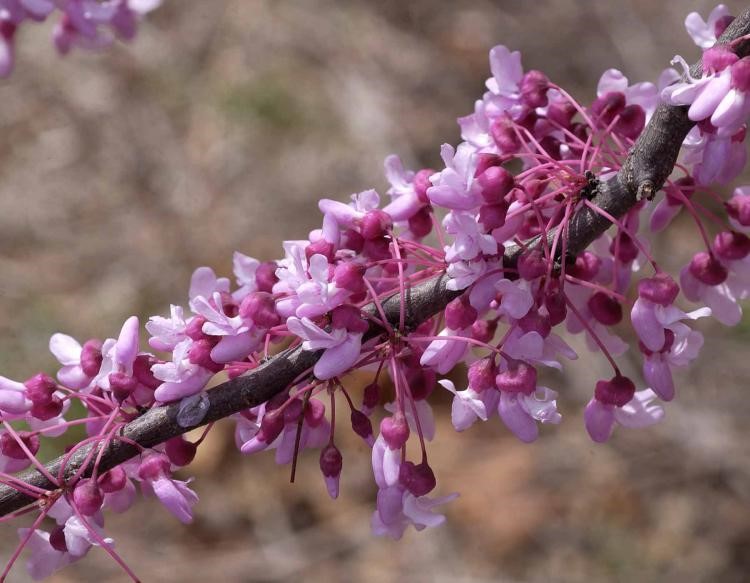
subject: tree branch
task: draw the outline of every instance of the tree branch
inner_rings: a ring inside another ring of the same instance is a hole
[[[184,427],[177,424],[178,403],[152,409],[126,425],[120,433],[128,441],[116,440],[108,445],[98,467],[103,472],[137,455],[144,448],[150,448],[193,429],[263,403],[288,388],[291,383],[314,365],[321,353],[303,351],[300,347],[286,350],[268,360],[246,375],[226,382],[206,392],[209,403],[205,417],[197,425]],[[592,202],[614,217],[620,218],[643,197],[651,198],[663,185],[673,169],[683,141],[694,124],[687,116],[687,107],[660,105],[631,150],[622,168],[617,174],[601,184]],[[405,325],[411,329],[443,310],[447,304],[461,293],[446,289],[448,277],[444,274],[406,290]],[[567,243],[568,254],[578,255],[611,226],[611,221],[587,207],[581,207],[571,219],[568,226]],[[24,494],[7,485],[0,485],[0,517],[36,501],[33,497]],[[750,10],[746,10],[732,22],[719,40],[722,45],[750,34]],[[94,446],[79,448],[69,459],[62,474],[63,483],[79,470]],[[17,475],[18,479],[37,487],[53,491],[57,488],[39,471],[32,469]],[[382,302],[389,323],[397,326],[399,321],[400,299],[398,293]],[[539,244],[530,240],[524,247],[514,246],[506,250],[503,263],[506,267],[515,266],[523,250]],[[750,40],[742,39],[733,48],[741,58],[750,54]],[[51,474],[58,475],[64,460],[61,456],[45,465]],[[382,327],[373,324],[365,336],[371,338],[383,333]],[[702,69],[699,61],[691,69],[695,76],[700,76]],[[370,304],[363,309],[374,316],[377,312],[374,305]],[[83,475],[89,475],[94,466],[91,462]],[[554,236],[553,231],[547,235],[550,242]]]

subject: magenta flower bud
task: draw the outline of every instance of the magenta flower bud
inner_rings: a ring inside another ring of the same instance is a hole
[[[521,144],[517,135],[510,122],[506,120],[501,120],[494,121],[490,128],[490,133],[500,151],[505,154],[515,154],[520,150]]]
[[[85,342],[82,347],[80,361],[82,370],[87,377],[95,377],[99,372],[103,359],[101,351],[102,344],[100,340],[92,339]]]
[[[596,291],[589,299],[587,303],[589,309],[596,320],[606,326],[610,326],[615,325],[621,321],[623,316],[622,306],[616,299],[601,291]]]
[[[173,465],[180,466],[185,466],[191,463],[196,455],[197,447],[195,444],[179,436],[166,441],[165,453]]]
[[[384,418],[381,422],[380,427],[380,431],[387,445],[391,450],[395,450],[399,449],[405,445],[410,435],[410,430],[404,414],[398,411],[393,416]]]
[[[432,392],[436,385],[436,377],[435,372],[431,369],[426,369],[419,367],[410,367],[406,373],[406,378],[412,398],[417,401],[426,399]]]
[[[633,104],[627,106],[621,111],[619,119],[614,128],[617,132],[630,139],[635,140],[640,134],[645,126],[646,118],[646,114],[644,109],[639,105]]]
[[[447,328],[454,330],[461,330],[470,326],[475,322],[478,316],[477,310],[469,303],[468,293],[460,297],[453,300],[449,303],[445,309],[445,320]]]
[[[352,250],[357,254],[361,253],[363,249],[365,241],[360,233],[352,229],[348,229],[342,233],[341,240],[341,248]]]
[[[274,285],[278,280],[276,273],[278,266],[275,261],[267,261],[260,264],[257,269],[255,275],[256,284],[258,291],[269,293],[271,293]]]
[[[532,394],[536,389],[537,377],[537,371],[533,366],[523,361],[515,361],[508,364],[509,368],[496,376],[495,381],[497,388],[502,391],[518,393],[522,393],[528,395]]]
[[[57,551],[63,553],[67,553],[68,549],[65,536],[65,532],[64,525],[59,525],[61,526],[57,526],[50,532],[49,541],[50,546]]]
[[[63,401],[58,396],[53,395],[49,401],[45,402],[34,402],[30,411],[31,416],[42,421],[47,421],[56,417],[62,412],[63,406]]]
[[[332,327],[345,329],[354,334],[366,332],[369,327],[368,323],[362,318],[361,311],[353,305],[342,305],[334,309],[331,314]]]
[[[500,166],[503,162],[503,159],[499,156],[495,154],[485,153],[478,153],[476,156],[476,167],[474,177],[477,178],[489,168],[496,166]]]
[[[163,454],[155,453],[148,455],[142,460],[138,469],[138,475],[140,479],[153,481],[159,478],[170,474],[170,463],[168,458]]]
[[[525,280],[530,281],[542,276],[547,272],[548,262],[541,252],[537,250],[531,250],[523,253],[520,257],[517,264],[518,272],[520,277]]]
[[[731,69],[732,77],[732,87],[733,87],[743,92],[750,90],[750,58],[744,57],[734,64]]]
[[[35,404],[42,405],[48,403],[52,398],[53,394],[57,387],[56,381],[44,373],[40,373],[26,380],[23,384],[26,388],[26,396]]]
[[[185,331],[186,336],[191,339],[195,341],[201,340],[206,338],[206,334],[202,330],[203,326],[206,322],[206,319],[201,316],[195,316],[188,322]]]
[[[497,322],[491,322],[484,320],[478,320],[473,323],[471,334],[472,338],[481,342],[488,343],[494,337],[497,327]]]
[[[123,468],[119,466],[116,466],[98,478],[98,485],[102,492],[107,493],[113,493],[121,490],[127,485],[127,476]]]
[[[750,226],[750,195],[737,195],[732,197],[725,205],[726,210],[730,217],[731,217],[744,226]]]
[[[507,206],[504,202],[499,204],[488,204],[480,206],[479,218],[479,222],[483,225],[486,232],[490,232],[504,225],[507,213]]]
[[[153,355],[143,354],[137,356],[133,365],[133,377],[141,384],[152,390],[155,390],[164,382],[156,378],[150,368],[155,364],[162,362]]]
[[[620,232],[612,241],[610,245],[609,250],[617,259],[623,263],[629,263],[636,259],[639,252],[638,248],[630,236],[624,232]]]
[[[305,407],[304,414],[305,422],[311,427],[318,427],[325,418],[325,406],[319,399],[310,399]]]
[[[495,377],[497,373],[496,366],[493,359],[489,358],[484,358],[474,362],[469,366],[467,375],[468,377],[468,387],[478,393],[495,387]]]
[[[663,272],[659,272],[651,278],[644,278],[638,282],[638,293],[641,298],[663,306],[667,306],[673,304],[680,290],[678,285],[673,278]]]
[[[715,236],[713,248],[718,256],[726,260],[737,260],[744,259],[750,252],[750,238],[741,233],[732,231],[728,232],[721,232]]]
[[[360,231],[365,240],[371,240],[380,238],[386,235],[392,228],[393,224],[390,215],[379,209],[374,209],[367,212],[361,220]]]
[[[73,502],[80,512],[85,516],[91,516],[100,510],[103,503],[104,497],[100,489],[95,481],[90,479],[82,479],[76,485],[73,491]]]
[[[432,231],[433,225],[432,216],[430,211],[430,207],[425,206],[408,219],[408,226],[410,231],[418,238],[424,238]]]
[[[563,294],[558,291],[554,291],[545,295],[544,300],[544,305],[549,315],[550,326],[555,326],[565,321],[567,314],[567,306]]]
[[[353,409],[351,413],[351,425],[354,432],[362,438],[371,446],[374,442],[372,424],[369,418],[359,410]]]
[[[702,64],[703,72],[707,74],[717,73],[729,66],[731,66],[739,60],[738,56],[721,45],[717,45],[704,51],[702,57]]]
[[[601,124],[605,126],[609,126],[616,116],[619,115],[626,106],[626,99],[624,94],[620,92],[609,92],[593,101],[591,108],[593,113],[598,116]]]
[[[535,70],[530,70],[523,76],[520,86],[522,102],[529,107],[534,108],[543,107],[548,104],[547,93],[549,86],[549,79],[542,72]]]
[[[627,377],[621,375],[617,375],[608,381],[603,380],[597,382],[595,389],[595,398],[601,403],[621,407],[630,402],[633,398],[636,390],[633,382]]]
[[[329,262],[333,261],[336,250],[334,244],[327,241],[323,238],[321,238],[313,242],[309,243],[305,249],[305,254],[308,262],[313,255],[318,254],[325,256]]]
[[[399,481],[410,493],[416,497],[424,496],[433,490],[436,485],[436,479],[430,466],[425,461],[416,466],[413,462],[406,461],[401,464],[399,468]]]
[[[425,204],[429,204],[430,202],[426,192],[432,185],[429,179],[435,172],[434,170],[429,168],[420,170],[415,174],[413,182],[414,189],[419,201]]]
[[[266,413],[262,419],[257,436],[259,440],[267,444],[272,443],[281,433],[284,427],[285,418],[283,414],[270,413]]]
[[[364,281],[364,277],[366,270],[365,266],[359,263],[347,262],[336,265],[334,272],[333,281],[338,288],[345,289],[354,293],[359,293],[366,289]]]
[[[272,295],[267,292],[256,292],[249,293],[242,301],[239,308],[239,315],[245,320],[250,320],[257,326],[261,328],[271,328],[281,323],[281,319],[279,315],[276,311],[276,306],[274,301]]]
[[[339,492],[339,485],[340,477],[343,465],[343,459],[340,452],[333,443],[330,443],[322,449],[320,457],[320,469],[323,474],[328,492],[332,499],[337,499]]]
[[[538,333],[542,338],[546,338],[551,332],[550,316],[543,316],[537,311],[531,310],[518,321],[519,328],[525,333],[532,332]]]
[[[391,259],[390,241],[387,238],[384,237],[375,239],[365,240],[362,251],[364,255],[374,261]]]
[[[689,176],[678,179],[664,188],[667,201],[671,206],[675,206],[684,205],[685,199],[689,200],[695,192],[696,186],[694,179]]]
[[[369,384],[364,388],[363,395],[363,406],[366,410],[371,411],[379,405],[380,401],[380,386],[374,382]]]
[[[14,459],[27,461],[28,457],[14,437],[6,432],[0,435],[0,453],[5,456]],[[22,432],[18,432],[19,438],[33,456],[38,452],[40,445],[40,441],[38,435]]]
[[[567,101],[555,101],[548,106],[547,113],[547,119],[563,128],[570,129],[572,120],[576,113],[575,105]]]
[[[507,170],[500,166],[491,166],[478,176],[477,181],[482,188],[481,193],[482,199],[488,204],[495,204],[504,203],[504,198],[512,189],[515,183],[513,175]]]
[[[128,398],[133,393],[137,387],[137,380],[125,373],[117,371],[110,374],[108,378],[112,392],[117,400],[121,402]]]
[[[224,369],[224,365],[217,363],[212,360],[210,355],[214,345],[212,342],[205,338],[193,342],[188,351],[188,360],[193,364],[195,364],[212,372],[217,373]]]
[[[727,270],[713,255],[706,252],[700,252],[693,257],[689,265],[689,271],[691,275],[704,284],[711,286],[715,286],[724,282],[728,276]]]

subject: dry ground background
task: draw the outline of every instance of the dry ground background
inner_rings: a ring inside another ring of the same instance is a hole
[[[688,10],[709,11],[711,2],[581,1],[394,0],[169,0],[146,21],[135,43],[98,55],[76,53],[60,61],[48,43],[48,26],[22,31],[17,73],[0,85],[0,372],[21,379],[53,363],[45,351],[49,334],[61,330],[80,338],[111,335],[127,315],[164,313],[170,302],[185,303],[190,271],[203,264],[228,274],[234,248],[266,260],[278,256],[283,238],[297,238],[321,222],[314,203],[321,196],[341,198],[370,186],[384,187],[380,164],[387,153],[396,152],[415,166],[437,166],[440,143],[459,139],[453,119],[470,111],[488,73],[487,52],[497,42],[522,50],[525,68],[540,68],[582,99],[590,99],[601,71],[618,66],[633,80],[654,79],[677,51],[693,61],[698,53],[680,25]],[[409,532],[400,543],[371,537],[368,525],[374,502],[367,452],[352,439],[347,444],[342,494],[336,503],[327,500],[314,456],[304,457],[297,485],[265,455],[244,459],[233,449],[230,426],[216,430],[190,472],[201,497],[193,527],[183,527],[155,502],[143,502],[125,516],[106,518],[118,549],[145,581],[546,581],[747,581],[750,577],[750,457],[748,445],[748,323],[729,331],[709,325],[703,357],[681,380],[679,394],[662,426],[635,434],[620,430],[608,445],[594,446],[584,436],[579,411],[604,367],[586,356],[552,381],[560,391],[565,423],[529,446],[518,443],[496,421],[458,436],[448,427],[446,401],[438,405],[443,420],[431,454],[442,492],[461,491],[462,497],[449,506],[447,525],[424,533]],[[92,551],[87,559],[55,576],[54,581],[121,581],[125,578],[103,552]],[[658,242],[675,260],[687,255],[691,231],[677,228]],[[0,555],[8,556],[16,539],[13,527],[0,530]],[[22,568],[10,580],[27,581]]]

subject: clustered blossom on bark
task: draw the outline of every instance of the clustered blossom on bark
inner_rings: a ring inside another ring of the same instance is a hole
[[[372,521],[373,533],[399,539],[410,525],[419,531],[443,523],[439,508],[458,494],[440,494],[427,450],[436,430],[429,396],[444,389],[453,395],[451,421],[457,432],[496,416],[523,443],[537,440],[542,424],[559,424],[558,392],[539,383],[539,372],[578,358],[563,336],[582,335],[588,348],[611,363],[611,377],[592,380],[591,397],[583,413],[585,430],[596,443],[608,440],[617,427],[642,428],[658,422],[676,393],[672,373],[697,357],[704,339],[692,326],[696,319],[712,316],[726,325],[740,322],[740,301],[750,293],[750,187],[738,187],[726,202],[712,187],[732,180],[744,166],[750,61],[713,44],[732,18],[721,5],[705,21],[695,13],[686,18],[687,29],[704,52],[701,78],[667,69],[656,83],[632,83],[617,69],[603,73],[593,102],[583,106],[538,70],[523,70],[520,54],[500,45],[490,51],[491,76],[471,115],[459,119],[462,143],[440,149],[444,167],[407,169],[396,155],[385,159],[385,175],[390,185],[383,196],[373,189],[353,194],[348,202],[320,199],[321,225],[306,238],[284,242],[284,258],[265,262],[235,252],[231,280],[204,266],[193,273],[185,306],[173,304],[168,315],[147,320],[148,346],[141,345],[139,318],[130,317],[115,338],[80,341],[61,333],[53,335],[48,346],[61,365],[54,378],[42,372],[21,382],[0,377],[0,481],[37,499],[34,524],[18,530],[21,542],[8,567],[26,546],[29,572],[38,579],[84,556],[93,545],[104,548],[135,578],[104,533],[104,512],[125,512],[138,494],[156,497],[179,521],[190,522],[198,499],[188,481],[175,478],[175,471],[189,464],[211,426],[195,441],[176,436],[107,471],[98,471],[99,451],[121,437],[120,428],[149,408],[178,401],[184,428],[201,423],[208,384],[220,374],[233,378],[248,373],[284,345],[322,353],[311,371],[266,402],[233,415],[237,448],[248,456],[271,450],[278,464],[294,464],[303,450],[318,452],[323,484],[336,499],[345,459],[334,437],[349,426],[370,449],[377,499]],[[600,181],[616,173],[660,102],[687,106],[695,126],[660,198],[640,201],[621,218],[612,217],[592,203]],[[66,458],[92,443],[90,476],[83,468],[63,483],[63,471],[47,477],[57,488],[45,491],[13,475],[30,466],[49,473],[37,457],[42,439],[58,437],[75,424],[83,424],[88,438],[68,448]],[[649,235],[664,228],[683,208],[693,219],[702,244],[677,279],[663,271],[649,249]],[[457,297],[443,311],[415,328],[404,325],[407,289],[444,273]],[[577,257],[566,252],[570,219],[584,207],[603,214],[614,226]],[[638,352],[643,374],[629,379],[616,362],[628,350]],[[351,370],[368,371],[371,380],[360,396],[347,387]],[[381,303],[396,293],[402,309],[398,326],[387,320]],[[727,216],[709,213],[701,201],[721,201]],[[520,244],[518,261],[504,266],[504,250]],[[85,418],[71,419],[70,406],[75,399],[86,409]],[[44,1],[16,0],[27,12]],[[683,299],[696,305],[692,311],[682,311]],[[628,346],[628,329],[638,342]],[[374,324],[385,332],[368,335]]]
[[[6,77],[12,73],[15,63],[15,42],[21,28],[27,24],[45,22],[49,16],[55,18],[53,37],[54,45],[60,54],[67,54],[73,47],[94,50],[109,46],[116,38],[127,42],[135,37],[139,17],[157,8],[161,4],[161,0],[0,0],[0,78]]]

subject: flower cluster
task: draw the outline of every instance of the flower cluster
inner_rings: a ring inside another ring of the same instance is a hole
[[[95,0],[0,0],[0,77],[6,77],[12,73],[15,61],[15,37],[20,26],[33,22],[42,22],[54,14],[57,19],[54,29],[53,38],[55,46],[59,53],[64,55],[74,47],[96,50],[109,46],[116,39],[128,41],[135,36],[139,17],[159,7],[161,0],[107,0],[103,2]]]
[[[675,392],[672,372],[696,358],[704,340],[690,322],[712,315],[727,326],[740,322],[740,301],[750,293],[750,187],[739,187],[724,205],[726,217],[717,217],[696,202],[698,197],[720,198],[708,185],[730,179],[743,166],[748,66],[727,47],[711,47],[731,19],[720,5],[705,24],[697,14],[687,17],[688,30],[705,50],[702,78],[682,77],[669,68],[656,83],[632,83],[614,68],[602,74],[594,102],[583,106],[538,70],[523,71],[520,54],[498,45],[490,53],[491,78],[473,113],[459,120],[463,142],[442,147],[443,169],[407,169],[396,155],[385,159],[386,199],[373,189],[352,195],[349,202],[320,199],[321,226],[304,239],[284,242],[284,258],[263,262],[235,252],[232,281],[203,266],[192,273],[186,306],[172,305],[169,316],[153,316],[145,325],[150,351],[139,345],[139,319],[128,318],[116,339],[78,341],[60,333],[50,339],[50,349],[61,365],[55,378],[40,373],[20,383],[0,376],[0,481],[38,500],[39,516],[30,528],[19,529],[21,544],[32,550],[28,565],[33,577],[45,576],[99,546],[122,562],[103,530],[103,510],[123,512],[134,502],[137,490],[157,497],[180,521],[189,522],[198,496],[173,472],[190,463],[209,429],[195,442],[178,436],[115,467],[102,466],[96,452],[122,438],[120,429],[144,411],[168,403],[178,403],[177,421],[186,429],[200,425],[207,410],[209,385],[219,374],[234,378],[250,373],[282,348],[297,347],[320,354],[313,368],[265,402],[232,414],[238,450],[249,455],[272,449],[278,464],[294,464],[303,450],[316,450],[326,491],[337,498],[344,460],[334,438],[344,422],[369,446],[378,494],[371,527],[376,534],[399,538],[410,525],[419,530],[445,521],[435,509],[457,495],[434,496],[438,483],[427,452],[436,430],[429,397],[440,387],[453,395],[451,421],[457,432],[495,416],[523,443],[538,439],[541,425],[561,423],[556,391],[541,384],[540,374],[579,357],[562,336],[581,335],[587,347],[611,363],[611,377],[592,381],[591,398],[583,412],[584,428],[596,443],[608,440],[616,426],[646,427],[659,421]],[[661,101],[689,106],[689,117],[698,123],[685,142],[687,154],[666,184],[660,202],[642,200],[620,218],[595,205],[601,184],[620,170],[629,151]],[[677,280],[664,272],[649,250],[648,235],[665,228],[683,207],[692,216],[705,247],[694,255]],[[416,326],[406,325],[407,294],[415,285],[446,274],[452,298],[444,310]],[[73,424],[84,424],[88,437],[68,450],[57,475],[50,474],[37,457],[41,438],[60,436]],[[603,216],[612,227],[577,257],[567,250],[570,223],[582,210]],[[640,355],[643,382],[621,370],[616,360],[631,347]],[[48,491],[23,481],[15,473],[33,464],[56,486]],[[83,447],[91,447],[86,465],[64,480],[67,462]],[[346,376],[353,370],[370,371],[370,381],[359,398]],[[388,317],[383,303],[394,296],[401,300],[398,318]],[[85,407],[84,419],[67,419],[73,399]],[[699,307],[688,313],[677,306],[681,294]],[[720,225],[712,240],[702,219]]]

